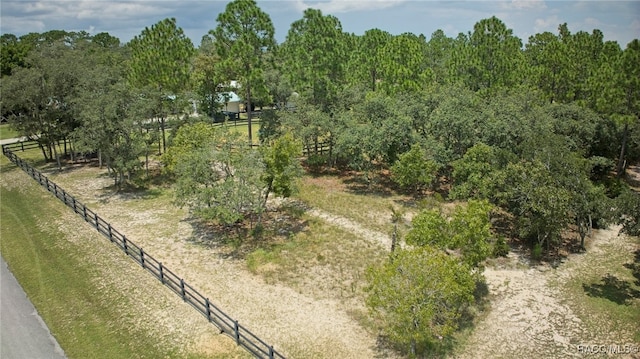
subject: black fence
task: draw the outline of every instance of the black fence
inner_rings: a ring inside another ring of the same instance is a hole
[[[258,358],[285,358],[281,354],[274,350],[273,346],[266,343],[216,306],[207,298],[154,258],[87,207],[26,162],[16,155],[13,151],[29,149],[39,147],[35,142],[20,142],[2,146],[3,154],[45,188],[112,242],[128,256],[135,261],[188,303],[224,333],[233,338],[237,344],[243,347]]]

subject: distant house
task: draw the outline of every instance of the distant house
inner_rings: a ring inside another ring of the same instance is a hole
[[[231,120],[235,120],[239,119],[239,115],[241,108],[243,104],[242,100],[235,92],[230,91],[219,93],[215,99],[216,102],[220,105],[219,110],[215,110],[211,114],[215,122],[222,122],[227,119]]]
[[[230,91],[231,92],[225,92],[218,94],[217,101],[219,103],[222,105],[222,112],[240,113],[240,107],[243,103],[242,99],[234,92]]]

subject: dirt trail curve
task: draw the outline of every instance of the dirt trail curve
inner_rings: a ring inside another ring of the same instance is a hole
[[[328,223],[339,227],[363,239],[368,240],[381,245],[387,250],[390,250],[391,244],[391,238],[387,235],[377,231],[366,228],[359,224],[347,218],[329,213],[316,208],[314,208],[307,211],[308,214],[321,219]]]
[[[491,297],[491,307],[486,317],[477,324],[465,347],[465,351],[455,358],[561,358],[582,357],[586,354],[579,352],[578,345],[583,344],[587,345],[595,339],[600,343],[618,343],[623,338],[617,338],[618,333],[592,333],[562,297],[562,285],[596,263],[604,255],[606,245],[608,250],[633,252],[634,245],[628,237],[618,237],[619,226],[605,230],[596,230],[590,241],[590,247],[586,253],[570,255],[568,260],[554,268],[546,264],[531,267],[520,262],[522,258],[512,252],[504,265],[485,269],[485,274]]]

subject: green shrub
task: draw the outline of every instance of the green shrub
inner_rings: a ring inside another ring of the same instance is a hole
[[[328,157],[327,155],[315,154],[310,154],[307,158],[306,162],[310,169],[316,171],[318,170],[328,162]]]
[[[496,257],[505,257],[509,254],[510,248],[503,237],[500,236],[494,244],[493,252],[493,256]]]
[[[543,251],[542,246],[540,243],[536,243],[533,247],[531,252],[531,256],[533,260],[540,260],[542,257],[542,253]]]
[[[392,180],[402,188],[411,190],[416,194],[423,188],[429,186],[434,182],[439,166],[435,161],[429,159],[423,150],[418,144],[414,144],[409,151],[400,155],[398,159],[391,168]]]

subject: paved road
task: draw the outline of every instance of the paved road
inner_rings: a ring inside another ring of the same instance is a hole
[[[8,268],[4,260],[0,256],[0,358],[5,359],[66,359],[64,353],[27,297],[25,293]]]
[[[28,139],[25,137],[22,137],[18,138],[12,138],[1,140],[0,141],[0,145],[8,144],[18,142],[25,141]]]

